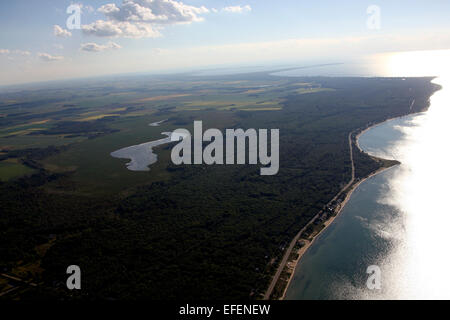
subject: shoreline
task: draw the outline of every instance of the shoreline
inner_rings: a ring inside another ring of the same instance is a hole
[[[443,86],[437,85],[437,87],[430,96],[425,107],[417,111],[412,110],[415,103],[415,98],[410,104],[410,113],[392,117],[376,123],[368,123],[366,128],[359,128],[349,133],[350,149],[350,156],[352,164],[352,180],[344,187],[340,191],[329,203],[329,204],[340,197],[342,193],[347,192],[343,201],[339,204],[339,208],[334,215],[323,221],[323,226],[316,234],[312,233],[308,239],[302,239],[302,236],[308,226],[314,223],[319,217],[323,210],[316,214],[295,236],[291,241],[291,243],[272,278],[271,282],[264,294],[263,300],[284,300],[288,289],[297,268],[303,256],[307,252],[314,242],[334,221],[338,217],[356,189],[364,182],[370,178],[402,163],[392,158],[391,160],[378,157],[362,150],[359,144],[359,139],[362,134],[371,129],[390,121],[408,116],[416,115],[428,111],[430,104],[431,97],[437,91],[441,90]],[[361,180],[355,181],[353,155],[353,142],[360,152],[364,152],[373,158],[382,161],[391,162],[391,165],[383,166],[377,170]],[[278,289],[283,293],[279,296],[272,299],[273,292],[281,280],[281,276],[287,271],[288,280]],[[303,240],[305,244],[300,248],[295,251],[294,250],[298,245],[300,240]],[[298,254],[295,259],[290,258],[294,253]],[[356,133],[353,141],[352,135]]]
[[[335,198],[347,191],[345,198],[339,206],[339,208],[335,214],[323,222],[324,227],[320,231],[313,235],[311,240],[301,239],[301,236],[308,225],[314,222],[317,218],[319,214],[318,214],[303,228],[300,231],[294,238],[297,245],[300,240],[304,240],[305,244],[297,250],[296,254],[299,256],[294,260],[287,260],[276,283],[280,280],[281,273],[287,268],[289,274],[289,278],[283,288],[283,294],[275,300],[284,300],[286,295],[287,290],[291,282],[301,260],[304,255],[309,249],[315,241],[322,233],[325,230],[331,225],[340,214],[344,208],[354,192],[360,184],[368,179],[385,171],[400,164],[399,162],[398,164],[387,167],[382,167],[377,170],[366,177],[356,182],[352,181],[347,185],[337,194]],[[371,129],[392,120],[402,118],[402,117],[419,113],[424,111],[420,111],[405,115],[390,118],[378,123],[373,124],[364,129],[358,129],[360,130],[355,136],[355,145],[360,151],[364,152],[359,145],[359,138],[362,134]],[[292,248],[286,253],[289,257],[294,253],[293,248]],[[372,158],[377,158],[381,160],[389,160],[387,159],[382,159],[369,154]],[[266,294],[265,299],[272,299]],[[350,132],[349,137],[351,142],[350,136],[355,132]],[[351,152],[351,158],[353,163],[353,157]],[[351,147],[353,145],[353,141],[350,146]]]
[[[289,261],[286,266],[289,271],[289,279],[286,284],[282,296],[277,300],[285,300],[286,294],[290,284],[298,267],[302,257],[306,254],[309,249],[319,237],[340,215],[342,211],[345,207],[347,203],[350,199],[353,193],[361,184],[367,180],[392,168],[398,166],[396,165],[388,167],[383,167],[372,173],[370,175],[354,184],[348,192],[344,200],[341,204],[336,214],[331,217],[324,222],[324,226],[318,233],[313,236],[311,240],[303,240],[308,242],[304,245],[297,251],[298,257],[294,260]],[[294,267],[291,267],[293,263]]]
[[[359,144],[359,139],[361,135],[372,129],[391,121],[404,118],[404,117],[417,115],[421,113],[427,111],[418,111],[420,112],[416,112],[396,117],[389,118],[379,123],[374,124],[360,131],[355,137],[355,146],[362,152],[364,152],[368,154],[373,157],[378,158],[375,156],[370,154],[362,149]],[[385,160],[389,160],[387,159],[382,159]]]

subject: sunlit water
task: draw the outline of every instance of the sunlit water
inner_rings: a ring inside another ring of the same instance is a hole
[[[111,157],[122,159],[127,159],[131,160],[125,165],[131,171],[150,171],[149,166],[157,162],[158,157],[156,153],[153,152],[153,148],[161,145],[166,144],[171,142],[171,132],[162,132],[162,134],[168,136],[167,138],[131,146],[120,149],[111,153]]]
[[[430,108],[427,112],[390,121],[367,131],[360,139],[361,147],[374,155],[400,160],[402,164],[368,180],[360,185],[339,217],[316,241],[299,264],[287,293],[286,299],[450,299],[450,255],[448,249],[450,245],[450,182],[448,141],[450,126],[450,74],[448,64],[450,57],[449,51],[418,52],[381,56],[377,66],[380,76],[439,76],[434,81],[444,87],[432,96]],[[369,265],[378,265],[381,269],[381,290],[369,290],[366,285],[367,277],[366,270]]]

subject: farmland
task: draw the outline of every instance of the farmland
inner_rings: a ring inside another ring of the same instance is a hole
[[[297,78],[279,77],[259,72],[246,74],[219,76],[147,76],[50,84],[32,89],[10,89],[0,92],[0,202],[3,210],[0,216],[1,268],[36,283],[38,287],[14,291],[15,297],[31,299],[67,296],[74,299],[123,298],[183,299],[187,297],[202,299],[259,299],[266,288],[286,246],[294,236],[347,182],[351,174],[348,143],[348,133],[385,119],[427,109],[429,96],[438,88],[427,78]],[[204,128],[260,128],[280,130],[280,171],[276,176],[264,177],[259,175],[259,165],[237,166],[173,165],[170,160],[171,143],[156,148],[159,160],[146,172],[127,171],[124,160],[111,157],[110,153],[121,148],[163,138],[160,132],[183,128],[191,131],[194,120],[202,120]],[[80,265],[86,283],[81,293],[68,293],[64,288],[65,268],[74,263]],[[378,163],[356,149],[356,167],[365,175],[377,169]],[[148,125],[166,119],[159,127]],[[409,109],[414,98],[414,110]]]

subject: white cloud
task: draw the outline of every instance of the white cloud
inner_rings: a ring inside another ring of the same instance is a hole
[[[120,12],[120,9],[113,3],[108,4],[104,5],[98,9],[98,11],[106,15],[116,14],[116,13]]]
[[[64,59],[64,57],[62,56],[53,56],[47,53],[38,53],[38,57],[42,60],[46,62],[59,61]]]
[[[18,50],[20,49],[14,50],[4,49],[0,49],[0,55],[6,55],[10,58],[12,59],[11,55],[20,56],[30,56],[31,54],[31,52],[23,50]]]
[[[168,49],[159,48],[155,48],[151,50],[151,53],[156,55],[161,56],[173,53],[173,51]]]
[[[211,12],[204,6],[199,7],[191,6],[175,0],[124,0],[121,6],[111,3],[101,6],[97,11],[105,15],[106,20],[98,20],[82,28],[84,33],[101,37],[155,38],[161,35],[159,31],[164,25],[185,24],[196,22],[203,21],[201,15]]]
[[[78,2],[71,2],[71,5],[75,5],[79,7],[80,9],[82,14],[91,14],[95,12],[95,8],[94,7],[90,5],[86,5],[82,3]]]
[[[72,33],[69,31],[62,28],[58,25],[54,25],[54,35],[58,37],[60,37],[67,38],[72,36]]]
[[[252,9],[250,5],[240,6],[234,6],[224,7],[222,10],[229,13],[239,13],[250,12]]]
[[[30,56],[31,54],[31,52],[22,50],[14,50],[13,53],[20,55],[26,56]]]
[[[137,23],[112,21],[98,20],[97,21],[89,25],[82,26],[82,29],[85,34],[98,36],[99,37],[115,37],[138,38],[155,38],[160,36],[158,29],[147,23]]]
[[[95,12],[95,8],[90,5],[79,4],[82,10],[82,13],[91,13]]]
[[[109,42],[108,44],[104,45],[102,45],[94,43],[83,43],[80,48],[80,50],[90,52],[99,52],[107,50],[117,49],[121,49],[123,47],[118,44],[113,42]]]
[[[198,7],[186,5],[181,2],[173,0],[124,0],[122,6],[118,7],[113,3],[102,6],[98,10],[110,19],[118,21],[131,21],[153,23],[165,23],[169,24],[188,23],[204,20],[199,15],[210,12],[205,6]]]

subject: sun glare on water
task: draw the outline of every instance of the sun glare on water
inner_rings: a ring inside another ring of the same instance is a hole
[[[386,231],[394,237],[393,248],[387,256],[381,258],[379,263],[383,273],[383,288],[380,298],[395,299],[450,299],[450,254],[448,249],[450,244],[450,183],[448,138],[450,138],[450,50],[443,51],[427,51],[392,54],[384,57],[387,75],[401,77],[436,76],[433,82],[442,86],[442,90],[435,93],[431,98],[430,108],[428,112],[415,116],[409,126],[399,128],[404,134],[404,138],[392,147],[392,153],[403,164],[395,170],[388,184],[387,192],[379,201],[395,207],[401,214],[399,220],[385,225]]]

